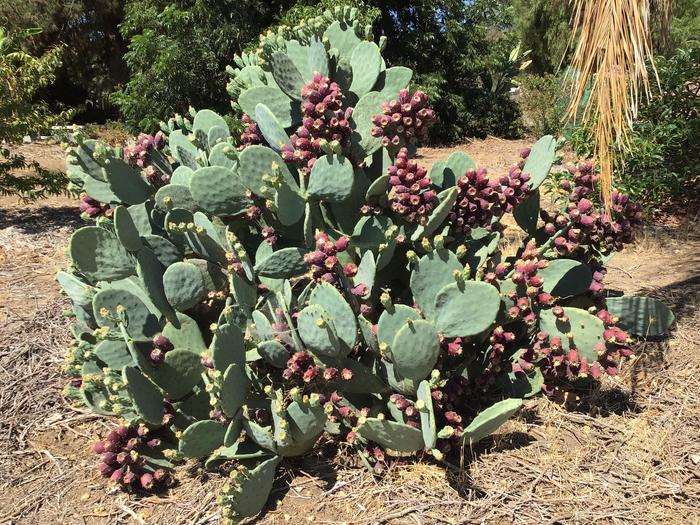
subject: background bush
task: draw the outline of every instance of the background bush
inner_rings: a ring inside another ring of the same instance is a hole
[[[671,57],[657,57],[656,63],[660,84],[652,83],[652,98],[643,101],[630,138],[630,142],[623,154],[617,152],[621,168],[615,185],[630,195],[636,200],[644,203],[650,212],[670,211],[671,202],[681,203],[694,201],[700,190],[700,141],[700,82],[700,46],[689,50],[679,50]],[[569,136],[576,152],[582,156],[589,156],[591,140],[587,128],[575,127]]]
[[[13,34],[7,34],[0,27],[0,110],[0,195],[16,195],[25,199],[41,198],[47,195],[61,193],[67,181],[62,173],[46,170],[40,167],[38,163],[27,161],[22,155],[11,152],[7,146],[22,139],[26,135],[48,130],[55,122],[68,117],[70,113],[54,114],[46,103],[33,103],[36,92],[55,80],[57,71],[61,64],[61,48],[56,47],[39,56],[34,56],[20,49],[20,44],[33,35],[38,34],[39,30],[24,31]],[[19,170],[26,172],[18,176]]]

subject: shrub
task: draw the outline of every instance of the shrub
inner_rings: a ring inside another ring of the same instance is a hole
[[[16,195],[25,200],[30,200],[60,193],[64,190],[66,182],[65,176],[61,173],[44,169],[38,163],[29,161],[21,155],[12,153],[5,145],[21,140],[23,136],[46,130],[54,123],[68,117],[69,113],[53,115],[46,104],[34,102],[34,97],[39,90],[52,82],[61,63],[61,48],[55,48],[41,56],[33,56],[21,50],[19,44],[37,31],[29,30],[9,35],[0,27],[0,76],[3,80],[0,84],[0,195]],[[26,173],[18,174],[21,170]]]
[[[525,75],[517,79],[521,89],[520,97],[518,101],[523,117],[524,125],[533,133],[538,136],[549,134],[557,134],[561,131],[567,107],[568,98],[564,92],[561,78],[551,74],[539,75]]]
[[[617,187],[643,204],[651,213],[667,211],[675,205],[693,201],[693,197],[700,191],[700,179],[697,174],[700,169],[700,146],[696,138],[700,132],[700,88],[697,83],[700,76],[700,47],[689,50],[679,50],[670,58],[658,57],[656,63],[661,87],[653,83],[652,99],[643,102],[634,124],[629,143],[623,153],[616,152],[619,169]],[[591,141],[588,129],[575,127],[569,135],[578,154],[589,155]]]
[[[412,70],[399,66],[383,69],[380,45],[356,32],[356,12],[349,7],[263,37],[259,51],[237,58],[229,89],[248,118],[237,148],[222,117],[207,109],[171,119],[157,136],[142,135],[123,151],[94,141],[85,141],[68,154],[73,180],[86,192],[85,215],[95,223],[77,230],[70,241],[71,268],[57,276],[73,304],[73,341],[66,365],[73,378],[67,393],[99,413],[123,417],[127,422],[96,446],[102,474],[129,489],[167,486],[171,466],[184,458],[206,458],[205,468],[230,474],[218,499],[228,520],[259,513],[272,487],[276,467],[283,458],[308,453],[324,431],[345,444],[373,471],[383,471],[393,454],[425,450],[437,458],[452,458],[495,430],[520,408],[523,398],[583,386],[604,374],[616,374],[619,359],[630,354],[628,333],[619,328],[617,317],[633,333],[664,333],[672,317],[663,305],[647,298],[604,298],[602,259],[629,240],[639,211],[620,195],[608,216],[590,199],[597,175],[589,164],[579,166],[562,213],[538,223],[539,187],[557,158],[554,138],[544,136],[508,173],[489,178],[465,153],[456,152],[427,171],[413,159],[417,141],[436,120],[425,93],[408,91]],[[512,258],[501,254],[502,218],[510,212],[529,236]]]

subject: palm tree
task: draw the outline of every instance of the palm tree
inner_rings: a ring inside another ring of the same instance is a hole
[[[652,9],[662,14],[658,19],[670,22],[671,0],[571,0],[573,8],[573,25],[570,43],[573,53],[570,70],[573,83],[573,94],[568,111],[568,116],[575,119],[580,114],[583,123],[592,126],[594,141],[594,151],[601,173],[601,192],[607,206],[611,195],[614,158],[612,149],[616,148],[623,155],[641,96],[649,96],[649,74],[646,66],[647,60],[651,60],[653,70],[653,53],[650,21]],[[590,88],[590,95],[581,108],[582,103]]]

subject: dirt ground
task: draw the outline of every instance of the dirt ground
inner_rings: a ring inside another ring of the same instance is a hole
[[[373,524],[520,524],[527,525],[650,524],[700,525],[700,231],[697,220],[685,217],[665,224],[649,224],[636,243],[611,260],[607,281],[612,288],[655,295],[670,304],[679,322],[672,338],[663,342],[638,344],[636,360],[625,364],[618,379],[608,381],[568,411],[546,399],[529,400],[520,414],[470,455],[461,469],[437,464],[429,458],[392,468],[382,479],[374,478],[330,444],[320,446],[315,455],[283,463],[269,507],[256,523],[266,524],[309,523],[366,525]],[[0,525],[94,525],[143,524],[202,525],[220,522],[215,500],[221,480],[209,477],[197,462],[191,462],[177,470],[178,484],[163,496],[140,497],[122,493],[98,476],[91,445],[114,422],[69,406],[60,395],[65,379],[59,370],[69,337],[62,311],[69,303],[60,296],[52,275],[66,262],[64,248],[71,232],[81,224],[73,198],[57,197],[29,207],[6,197],[0,199]],[[504,171],[528,142],[491,139],[460,146],[492,172]],[[62,167],[63,152],[57,147],[24,145],[23,152],[52,168]],[[423,149],[421,162],[429,164],[448,155],[451,150]]]

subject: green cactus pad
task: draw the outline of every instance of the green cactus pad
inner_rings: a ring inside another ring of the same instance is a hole
[[[173,184],[169,184],[160,188],[155,195],[155,200],[157,207],[163,210],[168,211],[174,208],[178,208],[193,211],[198,208],[194,200],[189,187]]]
[[[223,447],[229,447],[233,445],[237,442],[240,436],[242,430],[243,420],[242,414],[239,413],[232,419],[227,429],[224,439]]]
[[[363,315],[358,315],[358,323],[362,337],[369,348],[373,351],[378,352],[378,340],[372,329],[372,323],[366,319]]]
[[[589,288],[592,281],[592,274],[590,268],[584,264],[574,260],[568,259],[559,259],[548,262],[548,266],[538,271],[538,275],[544,279],[542,290],[556,297],[565,297],[577,295],[585,293]]]
[[[259,103],[255,109],[255,120],[262,134],[272,149],[276,151],[280,151],[283,145],[291,145],[290,139],[279,121],[271,111],[265,104]]]
[[[188,262],[177,262],[167,268],[163,276],[163,287],[169,303],[176,309],[180,311],[188,310],[205,298],[207,293],[202,272],[194,265]]]
[[[528,182],[528,186],[531,191],[537,189],[548,176],[551,169],[556,159],[556,139],[550,135],[546,135],[539,139],[532,147],[529,155],[522,170],[523,173],[530,175],[530,179]]]
[[[288,419],[293,440],[297,442],[306,442],[317,439],[323,431],[326,422],[328,418],[322,406],[312,406],[308,404],[300,404],[296,402],[292,402],[287,408]]]
[[[467,445],[472,446],[482,439],[488,436],[500,428],[513,414],[519,410],[522,405],[522,399],[507,399],[496,403],[487,409],[479,413],[476,417],[463,432],[462,438]]]
[[[434,164],[431,169],[429,175],[434,185],[442,189],[446,189],[455,186],[458,180],[465,174],[468,169],[476,169],[476,162],[470,156],[465,153],[460,151],[456,151],[449,156],[445,161],[441,161]]]
[[[281,460],[279,456],[261,462],[256,468],[248,472],[246,476],[240,481],[238,495],[233,497],[227,504],[235,514],[241,517],[251,517],[257,514],[262,510],[266,503],[273,486],[276,467]]]
[[[674,314],[664,303],[652,297],[624,296],[620,297],[608,297],[605,302],[609,312],[618,317],[620,326],[632,334],[641,337],[660,336],[668,333],[675,319]]]
[[[143,243],[152,251],[162,266],[166,268],[172,264],[182,259],[183,253],[179,247],[163,237],[156,235],[145,235],[142,239]]]
[[[191,135],[185,135],[182,130],[175,130],[169,134],[168,139],[169,147],[173,158],[182,164],[194,170],[196,170],[199,166],[196,160],[199,154],[199,149],[187,138]]]
[[[442,332],[446,337],[467,337],[477,335],[492,326],[497,317],[500,306],[500,294],[496,288],[484,282],[468,281],[460,284],[454,283],[446,286],[437,294],[435,304],[435,321],[438,331]]]
[[[305,250],[299,248],[291,247],[289,248],[284,248],[274,252],[255,266],[254,270],[257,275],[267,277],[278,279],[283,279],[301,275],[309,270],[304,260]]]
[[[386,420],[374,418],[368,418],[359,426],[359,433],[363,438],[375,442],[388,449],[400,452],[413,452],[421,450],[424,446],[424,442],[421,431],[419,429],[403,424]]]
[[[299,194],[296,188],[291,186],[284,181],[276,188],[275,197],[275,204],[277,208],[277,217],[282,224],[286,226],[291,226],[296,224],[304,217],[306,202],[303,196]]]
[[[329,382],[329,386],[342,392],[352,394],[384,393],[389,390],[387,384],[379,377],[374,372],[370,367],[350,357],[342,357],[338,358],[321,355],[317,359],[326,367],[333,367],[339,370],[346,368],[352,370],[352,378],[349,380],[339,379]]]
[[[246,189],[235,172],[227,168],[216,166],[211,166],[198,169],[191,177],[190,188],[191,196],[198,206],[215,215],[235,215],[244,213],[252,203],[246,195]]]
[[[272,434],[271,427],[264,427],[253,421],[243,418],[243,427],[245,430],[248,437],[259,446],[273,453],[277,452],[277,448],[273,433]]]
[[[530,235],[534,235],[537,230],[537,225],[540,212],[540,194],[538,189],[530,192],[524,200],[517,204],[513,211],[513,215],[517,223],[524,231]]]
[[[509,393],[510,396],[524,399],[532,397],[541,393],[544,382],[544,377],[540,369],[535,367],[526,373],[520,373],[516,374],[515,372],[503,373],[499,376],[499,383],[502,385],[503,391]],[[510,359],[514,363],[525,350],[520,350]]]
[[[395,369],[401,376],[415,380],[420,380],[429,375],[436,363],[440,352],[440,341],[436,330],[432,323],[420,319],[406,323],[397,333],[391,346],[391,354]]]
[[[116,235],[123,246],[130,251],[137,251],[141,249],[143,245],[140,236],[139,232],[134,223],[127,208],[123,206],[118,206],[114,211],[113,217]]]
[[[124,290],[114,289],[105,289],[97,293],[93,299],[93,309],[99,326],[114,327],[121,323],[123,318],[125,328],[130,337],[137,341],[149,341],[160,332],[160,324],[159,320],[138,297]],[[103,313],[107,313],[106,317]]]
[[[164,412],[163,398],[158,388],[145,376],[136,368],[132,366],[125,366],[122,372],[123,380],[127,385],[127,391],[135,409],[139,415],[148,424],[156,426],[162,425]]]
[[[94,352],[96,359],[103,365],[114,370],[120,370],[125,366],[133,364],[133,359],[130,354],[126,343],[122,340],[102,340],[95,347]]]
[[[257,104],[264,103],[275,116],[283,128],[287,128],[301,121],[301,112],[299,108],[299,104],[283,93],[279,88],[270,86],[259,86],[248,89],[239,96],[238,102],[244,113],[254,117]]]
[[[317,72],[325,76],[329,76],[329,62],[327,53],[324,45],[317,37],[311,40],[308,50],[308,69],[309,77]]]
[[[273,163],[279,168],[282,176],[289,185],[295,188],[296,184],[282,158],[273,150],[268,147],[257,145],[247,147],[241,154],[239,158],[240,168],[239,172],[243,183],[248,189],[257,195],[265,197],[260,189],[266,184],[262,176],[271,176]]]
[[[284,368],[286,365],[290,357],[290,352],[279,342],[275,340],[261,341],[257,346],[258,352],[268,363],[277,368]]]
[[[211,420],[197,421],[185,429],[180,436],[178,448],[180,453],[189,458],[197,458],[207,456],[222,445],[227,427],[218,422]]]
[[[210,149],[211,149],[217,145],[223,143],[228,144],[228,140],[230,137],[230,132],[227,127],[219,126],[213,126],[209,131],[207,135],[207,142]]]
[[[312,72],[309,67],[309,47],[301,44],[298,40],[288,40],[286,43],[286,54],[292,61],[302,76],[303,79],[309,79]]]
[[[443,223],[448,216],[457,198],[458,192],[457,188],[453,187],[442,192],[438,195],[439,203],[429,217],[425,225],[419,225],[411,236],[411,241],[417,241],[434,233]]]
[[[227,142],[217,144],[210,149],[208,160],[210,166],[217,166],[227,168],[235,171],[238,165],[236,148]],[[170,183],[175,183],[172,179]],[[189,185],[189,181],[188,183],[185,185]]]
[[[398,392],[404,395],[416,395],[419,382],[409,378],[402,377],[396,370],[392,362],[382,361],[380,363],[380,372],[390,387],[392,391]]]
[[[154,205],[152,201],[147,201],[147,202],[127,207],[132,220],[140,235],[143,236],[153,234],[153,225],[151,221],[151,215]]]
[[[568,350],[572,348],[576,349],[581,357],[586,357],[589,364],[597,360],[598,356],[595,347],[599,344],[604,344],[603,333],[605,328],[603,322],[597,317],[577,308],[565,307],[564,312],[569,317],[568,322],[563,322],[553,315],[551,310],[541,310],[540,315],[540,329],[545,332],[551,337],[560,337],[563,347]],[[571,340],[567,335],[572,335]]]
[[[211,413],[210,395],[205,389],[196,387],[194,392],[183,400],[174,404],[174,408],[181,413],[187,418],[186,424],[178,425],[178,428],[182,429],[196,421],[209,419],[210,411]]]
[[[199,327],[196,321],[183,313],[177,313],[177,323],[169,322],[164,326],[162,334],[168,338],[176,348],[185,348],[200,354],[206,351],[206,347]]]
[[[369,92],[362,96],[354,108],[351,118],[351,126],[353,127],[352,142],[352,154],[355,159],[362,160],[371,155],[381,148],[381,137],[374,137],[371,132],[374,125],[372,121],[373,116],[381,113],[382,106],[385,101],[385,97],[380,92]]]
[[[378,91],[383,95],[386,101],[397,98],[400,90],[408,88],[414,72],[409,68],[401,66],[395,66],[380,72],[375,88]]]
[[[309,298],[309,303],[321,306],[327,312],[331,319],[337,332],[338,337],[346,346],[348,351],[354,347],[357,339],[357,330],[356,317],[352,309],[343,296],[333,285],[325,282],[319,282],[312,291]]]
[[[282,91],[289,97],[295,100],[301,101],[301,90],[304,84],[304,81],[299,71],[292,60],[284,52],[278,52],[273,53],[270,61],[275,81]]]
[[[99,143],[95,140],[89,139],[75,146],[68,155],[69,166],[73,165],[90,177],[96,180],[106,182],[106,178],[101,164],[94,160],[95,152],[96,148],[103,147],[105,143]]]
[[[120,201],[127,204],[139,204],[144,202],[150,198],[152,192],[152,188],[141,176],[140,172],[129,165],[121,159],[112,158],[107,161],[105,168],[105,173],[111,190]]]
[[[325,155],[316,160],[312,167],[307,189],[307,193],[313,198],[330,202],[341,202],[347,199],[350,195],[353,189],[354,177],[353,167],[350,161],[341,155]]]
[[[325,31],[323,36],[328,39],[330,47],[337,49],[340,55],[349,58],[352,54],[355,47],[361,43],[352,26],[340,21],[334,21]]]
[[[194,387],[201,379],[201,374],[203,370],[200,356],[188,349],[177,348],[166,353],[163,362],[144,371],[165,393],[167,399],[174,401],[182,398],[191,392]]]
[[[297,322],[299,335],[306,346],[316,353],[336,357],[340,355],[344,352],[347,353],[348,349],[342,347],[333,322],[330,315],[321,305],[311,304],[299,312]],[[318,325],[323,322],[322,326]]]
[[[376,266],[374,254],[368,250],[363,255],[357,268],[357,272],[353,279],[353,284],[356,286],[363,284],[367,286],[367,293],[360,298],[365,299],[369,298],[373,290],[376,274]]]
[[[158,311],[170,321],[176,321],[176,314],[167,297],[163,282],[163,266],[155,254],[150,248],[145,247],[137,252],[137,272],[144,289],[146,290],[151,301]]]
[[[226,323],[218,327],[211,344],[211,356],[215,369],[223,372],[232,364],[236,364],[241,367],[245,364],[245,348],[244,335],[241,328],[232,323]]]
[[[390,347],[393,343],[395,337],[398,331],[406,325],[409,320],[412,321],[418,320],[421,318],[419,313],[413,308],[406,305],[396,304],[391,307],[383,311],[378,321],[377,334],[379,343],[383,343]]]
[[[410,286],[416,302],[427,318],[433,318],[435,311],[435,299],[439,291],[446,286],[455,282],[454,271],[462,272],[463,267],[454,253],[446,249],[437,249],[421,257],[413,267],[410,279]]]
[[[431,449],[435,448],[437,437],[437,430],[435,420],[435,416],[432,399],[430,384],[424,380],[420,382],[417,391],[417,399],[423,406],[419,410],[421,424],[421,428],[425,449]]]
[[[378,197],[386,194],[390,187],[390,179],[389,175],[382,175],[374,180],[371,184],[367,191],[365,197],[367,201],[374,197]]]
[[[492,233],[487,233],[486,236],[477,240],[471,240],[466,242],[467,251],[462,259],[466,262],[465,266],[469,266],[472,275],[475,275],[480,268],[486,263],[489,257],[498,247],[500,240],[500,232],[494,232]]]
[[[113,233],[103,228],[92,226],[86,226],[73,233],[69,242],[68,250],[73,263],[80,272],[93,282],[102,281],[112,281],[125,278],[135,273],[135,262]]]
[[[235,364],[231,364],[224,373],[221,388],[221,407],[224,413],[229,417],[233,417],[243,405],[248,394],[250,382],[245,371],[245,367]]]
[[[369,92],[375,84],[379,75],[382,63],[382,59],[380,51],[378,47],[375,43],[367,41],[363,41],[355,47],[350,58],[350,62],[354,76],[349,90],[359,98]]]
[[[83,190],[92,198],[100,202],[111,203],[120,202],[120,200],[113,192],[108,183],[96,180],[90,177],[86,177],[83,184]]]
[[[59,271],[56,276],[56,278],[60,285],[63,291],[74,303],[84,305],[91,304],[95,289],[88,284],[82,281],[75,276],[64,271]]]
[[[213,111],[207,109],[203,109],[196,112],[192,126],[194,132],[201,131],[207,136],[213,128],[222,128],[228,131],[228,125],[223,117],[222,117]]]

